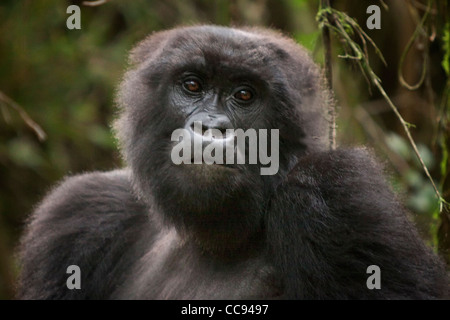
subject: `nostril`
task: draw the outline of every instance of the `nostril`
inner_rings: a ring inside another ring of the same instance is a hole
[[[217,115],[219,116],[215,116],[209,124],[212,128],[214,128],[218,130],[225,136],[226,134],[226,130],[228,129],[232,129],[233,127],[228,117],[224,115]]]
[[[226,128],[225,128],[217,127],[219,128],[215,128],[220,131],[223,136],[224,137],[225,137],[227,133],[226,132]]]
[[[209,124],[209,125],[207,129],[214,129],[220,132],[223,138],[227,137],[228,133],[227,134],[227,129],[231,129],[232,127],[226,122],[216,122]]]
[[[198,132],[201,131],[201,134],[204,135],[206,130],[210,129],[200,120],[195,120],[197,121],[192,121],[190,125],[190,129],[194,132]]]

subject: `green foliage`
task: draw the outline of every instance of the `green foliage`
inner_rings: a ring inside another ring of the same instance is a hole
[[[386,143],[390,150],[412,164],[404,173],[404,174],[396,179],[395,184],[401,193],[407,192],[406,205],[414,212],[419,215],[418,221],[426,220],[428,225],[427,233],[430,235],[429,243],[435,248],[438,246],[437,231],[439,224],[439,213],[440,209],[439,204],[436,200],[435,190],[423,175],[421,171],[421,164],[418,160],[414,152],[410,147],[407,140],[399,135],[392,132],[385,136]],[[426,166],[432,171],[436,162],[433,154],[429,148],[423,144],[418,144],[418,149]]]
[[[444,56],[442,62],[442,66],[445,71],[447,75],[447,77],[450,77],[450,21],[447,21],[444,27],[443,32],[443,37],[442,37]]]
[[[16,165],[33,169],[38,169],[44,165],[45,161],[42,155],[41,151],[37,145],[28,139],[22,138],[14,138],[8,142],[7,146],[7,150],[3,151],[8,154],[10,158]]]
[[[307,49],[312,52],[313,52],[317,45],[317,42],[320,41],[320,31],[317,30],[317,31],[309,33],[303,33],[299,32],[295,34],[294,33],[294,37],[298,43],[299,43]]]
[[[414,152],[410,147],[408,141],[396,133],[391,132],[385,136],[386,143],[389,148],[404,159],[408,161],[412,161],[412,166],[407,170],[402,178],[402,185],[408,189],[408,206],[415,212],[426,214],[433,212],[439,207],[435,195],[433,187],[430,185],[421,173],[421,164],[418,160]],[[425,164],[431,171],[435,165],[435,159],[433,154],[427,146],[423,144],[418,144],[418,149]]]

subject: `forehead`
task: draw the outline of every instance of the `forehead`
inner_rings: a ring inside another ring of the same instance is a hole
[[[280,63],[280,58],[287,55],[282,48],[271,42],[269,38],[254,33],[241,30],[217,27],[192,27],[176,31],[166,44],[162,52],[163,58],[167,60],[175,69],[193,67],[207,70],[212,68],[216,72],[220,71],[249,72],[263,71],[269,69],[273,69],[276,63]]]

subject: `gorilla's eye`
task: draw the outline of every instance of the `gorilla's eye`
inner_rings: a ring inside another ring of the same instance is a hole
[[[239,100],[244,102],[248,102],[252,100],[253,98],[253,94],[251,90],[247,89],[239,89],[234,95],[235,98]]]
[[[200,82],[194,79],[190,79],[183,82],[183,87],[188,91],[193,93],[197,93],[201,91],[201,86]]]

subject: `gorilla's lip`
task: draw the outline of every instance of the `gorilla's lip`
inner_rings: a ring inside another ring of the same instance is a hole
[[[201,163],[194,163],[194,159],[192,156],[191,161],[192,162],[188,164],[184,164],[182,165],[188,167],[191,166],[202,166],[214,168],[219,168],[233,170],[238,170],[238,168],[236,165],[232,164],[227,164],[226,162],[222,163],[213,163],[209,164],[202,161]]]
[[[228,164],[225,159],[223,159],[223,163],[215,163],[217,162],[210,163],[206,163],[202,157],[202,162],[200,163],[195,163],[194,155],[192,155],[190,162],[191,163],[187,165],[197,165],[214,166],[226,167],[228,168],[235,169],[237,168],[233,165],[235,164]]]

